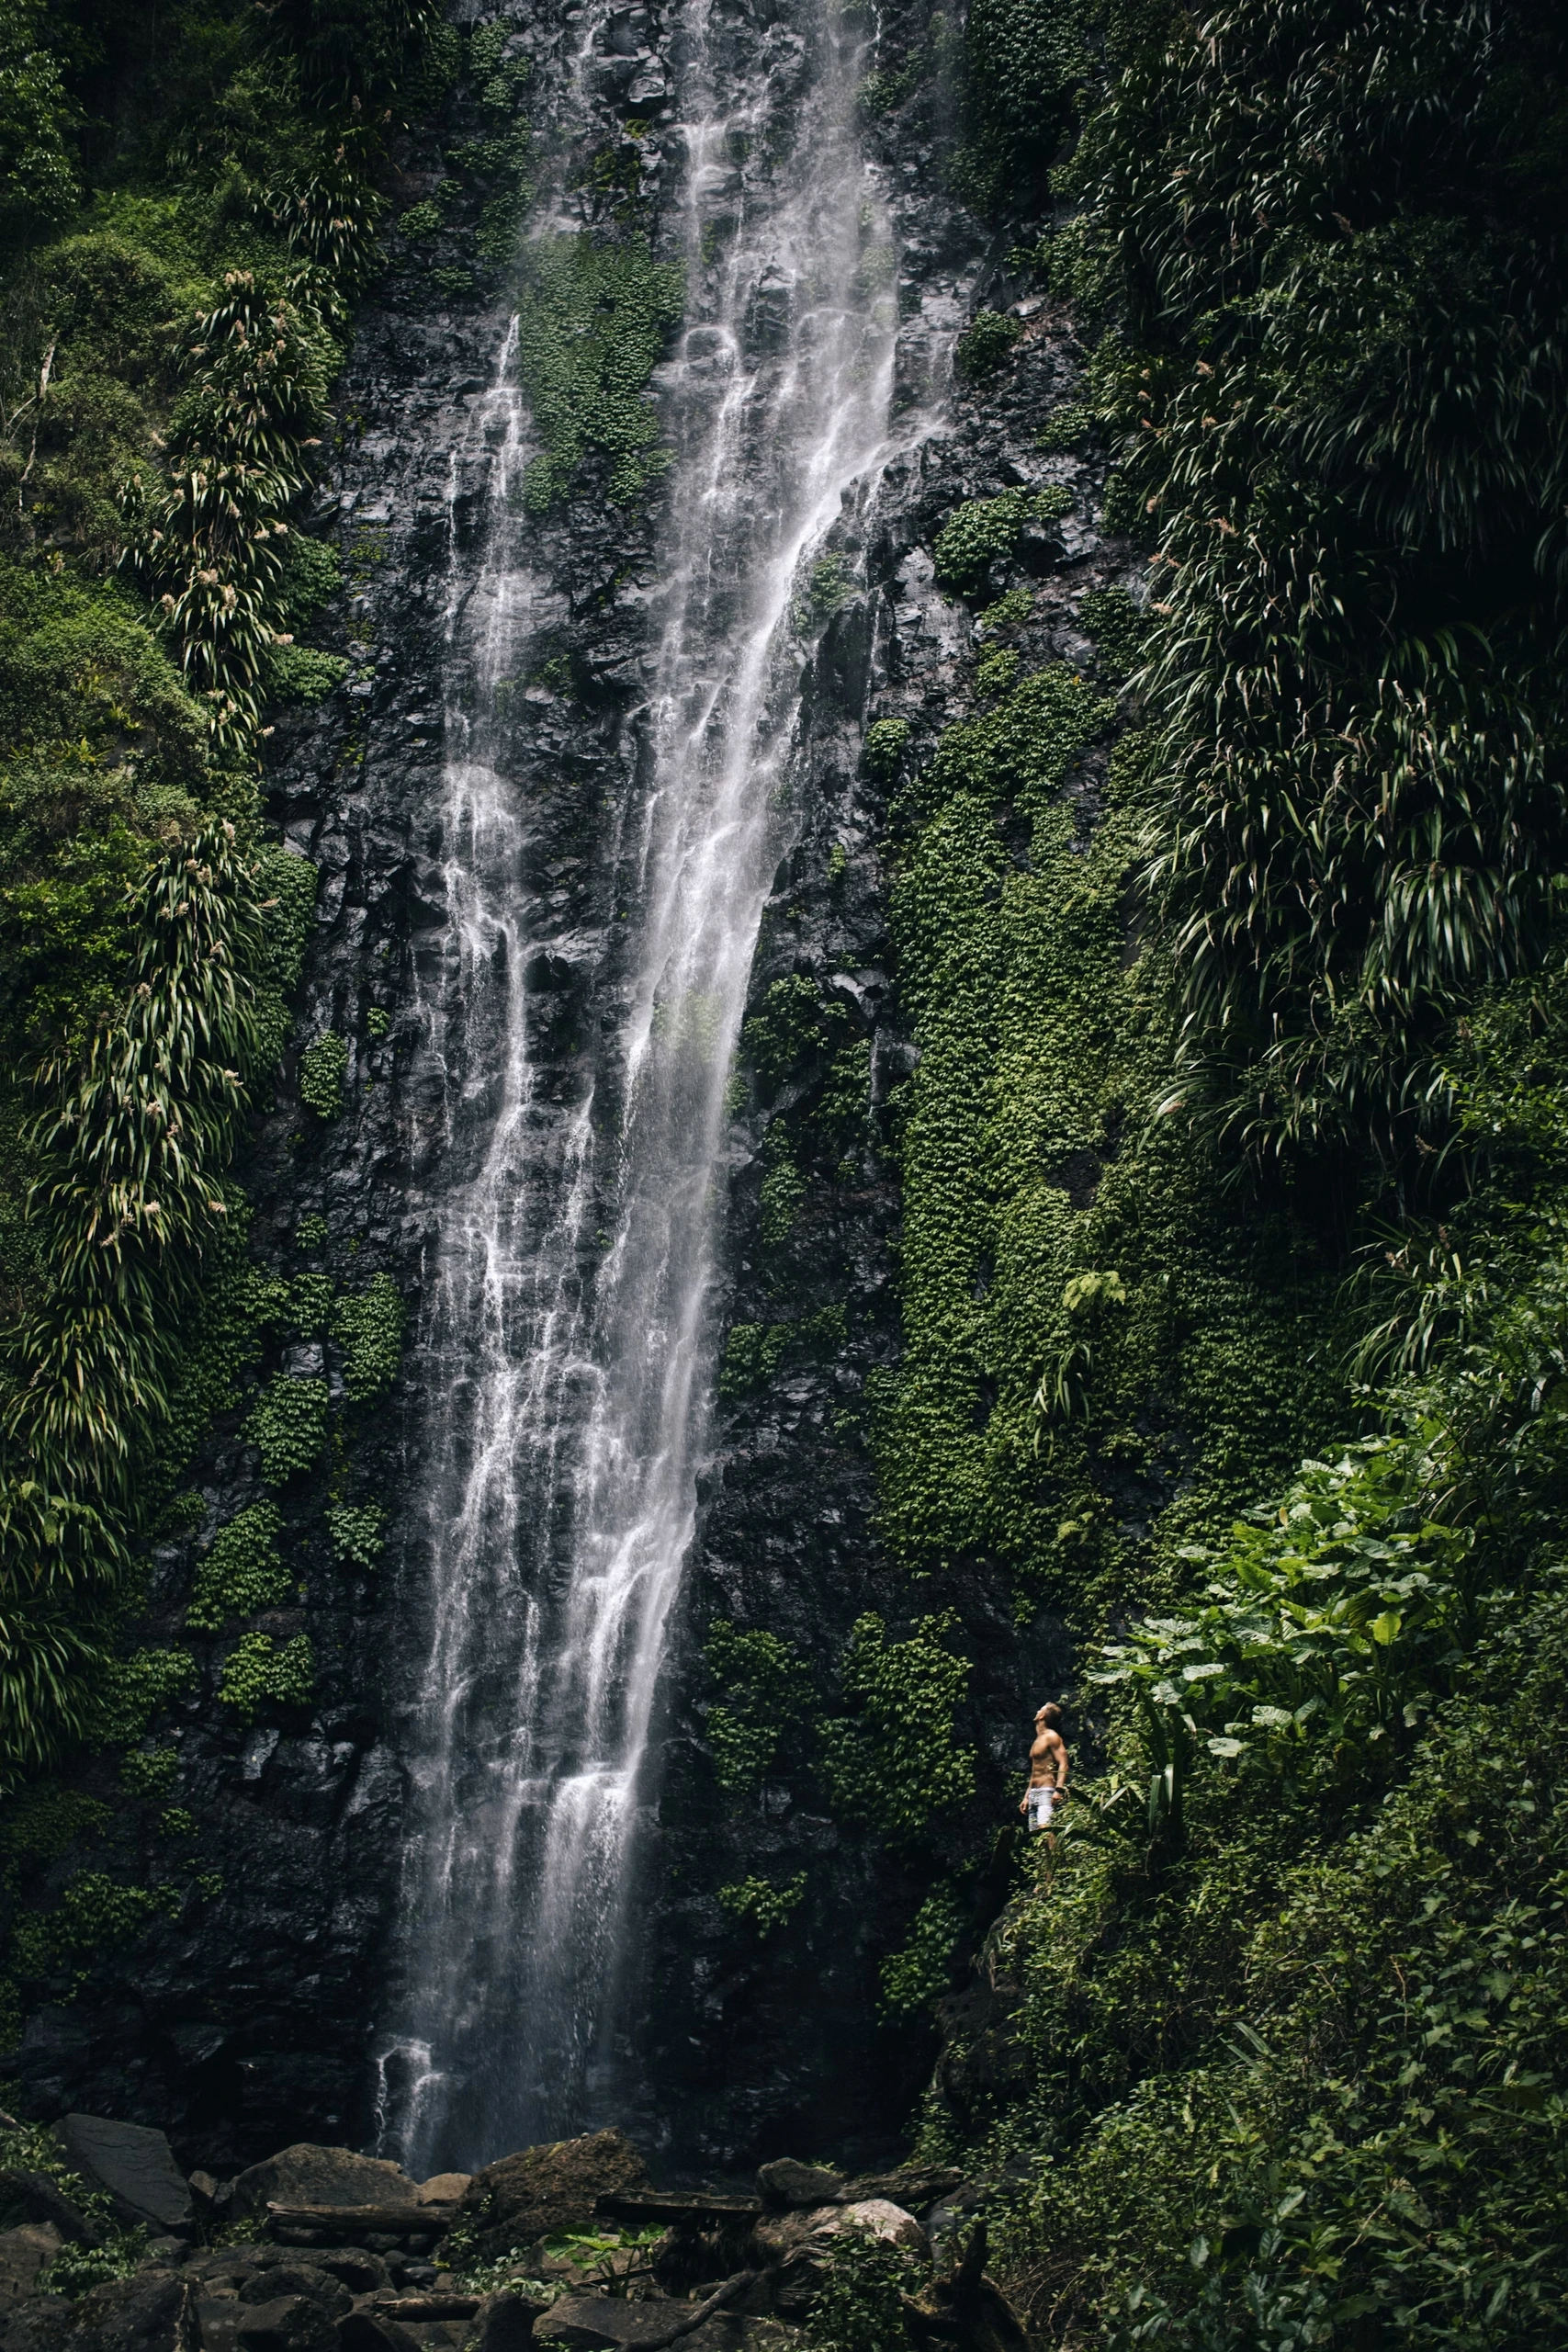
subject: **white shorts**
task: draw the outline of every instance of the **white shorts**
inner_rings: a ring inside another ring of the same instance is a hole
[[[1050,1828],[1058,1792],[1053,1785],[1031,1787],[1028,1792],[1027,1826],[1030,1831],[1043,1831]]]

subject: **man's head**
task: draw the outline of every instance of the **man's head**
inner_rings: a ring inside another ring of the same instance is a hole
[[[1037,1729],[1043,1731],[1058,1731],[1062,1721],[1062,1710],[1054,1702],[1045,1702],[1036,1712],[1035,1722]]]

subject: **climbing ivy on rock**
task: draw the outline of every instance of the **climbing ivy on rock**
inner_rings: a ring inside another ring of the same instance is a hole
[[[883,1619],[871,1612],[860,1617],[852,1630],[839,1670],[843,1713],[822,1718],[817,1725],[818,1766],[835,1808],[847,1818],[868,1819],[895,1846],[918,1838],[934,1818],[975,1792],[975,1756],[954,1743],[954,1720],[970,1672],[969,1662],[948,1646],[958,1632],[956,1618],[946,1612],[921,1618],[907,1639],[890,1642]]]

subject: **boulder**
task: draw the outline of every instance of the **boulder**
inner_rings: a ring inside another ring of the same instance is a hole
[[[153,2267],[91,2290],[74,2305],[75,2324],[71,2333],[71,2352],[180,2352],[187,2330],[182,2324],[189,2299],[186,2282],[174,2269]]]
[[[560,2232],[592,2228],[597,2199],[640,2185],[647,2177],[645,2162],[634,2144],[619,2130],[610,2129],[568,2141],[539,2145],[500,2160],[473,2176],[463,2199],[463,2213],[476,2223],[480,2253],[489,2257]]]
[[[28,2222],[51,2224],[65,2241],[93,2245],[100,2244],[103,2233],[89,2222],[48,2176],[38,2171],[0,2171],[0,2198],[7,2209]]]
[[[471,2176],[465,2173],[450,2172],[438,2175],[418,2184],[418,2201],[442,2204],[453,2204],[460,2202],[468,2188]]]
[[[780,2158],[761,2166],[757,2174],[758,2188],[765,2205],[773,2210],[817,2208],[838,2200],[846,2187],[843,2177],[829,2167],[806,2164],[792,2158]]]
[[[282,2246],[259,2249],[255,2258],[258,2270],[266,2274],[302,2266],[333,2280],[354,2296],[371,2293],[388,2285],[389,2274],[387,2263],[378,2254],[361,2246],[310,2248],[307,2254]]]
[[[241,2304],[243,2314],[235,2338],[236,2352],[337,2352],[338,2335],[333,2317],[328,2307],[313,2294],[285,2293],[268,2301]]]
[[[67,2114],[57,2130],[74,2169],[109,2193],[121,2218],[157,2225],[165,2231],[184,2228],[191,2220],[192,2205],[188,2183],[175,2164],[167,2137],[159,2130],[76,2112]]]
[[[287,2296],[304,2296],[319,2302],[333,2318],[345,2314],[354,2300],[349,2290],[323,2268],[296,2261],[262,2267],[239,2288],[239,2301],[245,2305],[261,2305]]]
[[[678,2301],[656,2300],[634,2302],[608,2296],[581,2295],[560,2300],[535,2324],[535,2342],[542,2352],[637,2352],[637,2346],[663,2339],[691,2309]],[[802,2341],[796,2330],[773,2318],[748,2316],[728,2310],[716,2312],[671,2347],[671,2352],[787,2352]]]
[[[525,2352],[532,2338],[535,2325],[546,2307],[513,2290],[503,2288],[482,2300],[473,2324],[472,2340],[476,2352]]]
[[[0,2308],[0,2352],[65,2352],[77,2317],[75,2305],[64,2298],[34,2294]]]
[[[957,2167],[911,2165],[883,2173],[861,2176],[851,2181],[845,2193],[847,2201],[884,2199],[914,2213],[921,2213],[939,2199],[945,2199],[963,2186],[964,2175]]]
[[[25,2223],[0,2233],[0,2308],[35,2292],[39,2273],[54,2256],[64,2242],[60,2232],[50,2222]]]
[[[873,2199],[792,2213],[760,2225],[757,2237],[774,2256],[780,2265],[770,2284],[773,2309],[784,2318],[801,2318],[814,2303],[823,2283],[835,2238],[853,2229],[915,2254],[929,2263],[931,2245],[917,2218],[886,2199]]]
[[[418,2205],[419,2188],[396,2163],[360,2155],[345,2148],[299,2143],[241,2173],[234,2181],[228,2212],[232,2220],[265,2219],[268,2204],[344,2208]]]
[[[339,2352],[425,2352],[420,2339],[409,2328],[378,2312],[373,2304],[355,2309],[337,2324]]]

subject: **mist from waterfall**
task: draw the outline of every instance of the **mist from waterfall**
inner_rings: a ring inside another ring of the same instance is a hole
[[[468,2163],[611,2119],[626,2086],[615,2028],[639,1819],[654,1795],[644,1775],[667,1622],[691,1539],[713,1380],[712,1287],[730,1074],[762,908],[788,830],[789,785],[811,563],[847,497],[864,496],[887,432],[894,329],[888,230],[854,132],[853,93],[864,62],[829,0],[806,0],[778,71],[739,72],[717,0],[693,0],[683,27],[682,218],[690,293],[685,326],[656,384],[671,451],[647,726],[650,782],[626,832],[601,844],[631,931],[614,1075],[570,1106],[540,1103],[528,1055],[528,919],[522,818],[501,761],[506,680],[532,628],[526,525],[510,498],[529,450],[509,342],[454,467],[454,492],[479,481],[491,512],[483,569],[452,603],[442,862],[447,924],[424,987],[427,1035],[453,1076],[445,1110],[450,1143],[424,1339],[432,1419],[421,1613],[429,1650],[407,1740],[411,1793],[395,1989],[380,2050],[383,2143],[417,2169]]]

